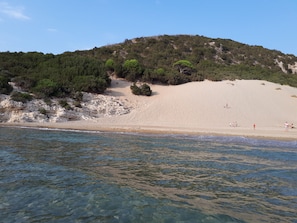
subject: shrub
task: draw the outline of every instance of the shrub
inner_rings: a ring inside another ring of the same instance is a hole
[[[52,102],[50,98],[45,98],[43,99],[46,104],[50,106],[52,105]]]
[[[141,95],[141,89],[137,86],[136,86],[135,82],[134,84],[130,86],[130,88],[133,94],[137,95]]]
[[[7,95],[11,93],[13,89],[11,85],[7,82],[9,82],[9,79],[5,77],[1,76],[0,77],[0,94],[7,94]]]
[[[183,74],[171,74],[170,76],[169,74],[168,80],[168,84],[172,85],[176,85],[183,84],[191,81],[190,80],[190,79],[187,75]]]
[[[123,65],[123,72],[126,79],[130,81],[134,81],[138,79],[137,78],[141,76],[143,71],[138,60],[134,59],[130,59],[132,60],[126,60]]]
[[[39,108],[39,112],[44,115],[47,115],[47,110],[44,108]]]
[[[60,106],[66,109],[67,110],[71,110],[72,108],[71,107],[66,100],[63,99],[59,101]]]
[[[152,91],[149,86],[150,85],[144,84],[139,87],[134,83],[131,87],[130,85],[130,88],[133,94],[138,95],[140,95],[151,96],[152,92]]]
[[[21,76],[14,78],[13,81],[16,85],[17,86],[21,88],[21,89],[26,91],[30,91],[31,88],[36,85],[36,80],[34,80],[31,78],[26,77],[22,76]]]
[[[105,63],[105,68],[109,71],[114,71],[115,69],[115,63],[113,59],[108,59]]]
[[[37,85],[34,90],[37,94],[38,95],[44,97],[50,97],[56,95],[58,92],[58,85],[53,81],[49,79],[43,79],[39,81],[38,81]]]
[[[74,101],[73,104],[75,107],[82,108],[81,102],[79,101]]]
[[[27,101],[31,101],[33,99],[32,95],[31,95],[27,93],[18,92],[14,92],[11,96],[11,99],[18,102],[26,103]]]
[[[104,79],[100,77],[96,77],[92,75],[87,75],[89,76],[76,76],[73,80],[73,82],[74,90],[79,92],[84,91],[84,92],[97,93],[104,93],[108,85],[107,81]]]
[[[150,85],[144,84],[141,86],[141,95],[150,96],[151,96],[152,92],[152,91],[149,86]]]
[[[75,92],[72,97],[74,99],[79,102],[81,102],[83,99],[83,93],[81,92]]]

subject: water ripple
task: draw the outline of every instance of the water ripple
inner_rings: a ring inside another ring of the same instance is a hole
[[[197,136],[155,136],[102,133],[55,131],[44,131],[28,129],[20,129],[0,128],[0,213],[0,217],[7,222],[22,222],[31,221],[46,222],[50,221],[105,222],[294,222],[297,218],[297,159],[296,142],[284,142],[236,137]]]

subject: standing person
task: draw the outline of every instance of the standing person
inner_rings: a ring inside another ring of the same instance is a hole
[[[289,125],[287,121],[286,121],[284,125],[285,125],[285,131],[288,131]]]
[[[253,129],[255,130],[256,126],[255,122],[253,125]]]

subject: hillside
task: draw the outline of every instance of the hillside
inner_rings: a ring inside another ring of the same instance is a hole
[[[93,49],[88,51],[78,51],[74,53],[79,55],[93,57],[99,60],[107,61],[112,59],[114,70],[123,77],[135,79],[124,73],[122,65],[129,60],[136,59],[142,69],[139,75],[136,75],[136,79],[140,77],[145,81],[157,81],[172,84],[178,84],[186,82],[206,79],[213,80],[238,79],[258,79],[297,86],[296,78],[297,70],[297,57],[293,55],[288,55],[276,50],[269,50],[259,46],[252,46],[226,39],[214,39],[201,36],[180,35],[174,36],[165,35],[161,36],[136,38],[131,40],[126,40],[122,43]],[[190,62],[184,73],[179,66],[175,66],[178,61],[185,61]]]
[[[284,54],[279,51],[266,49],[260,46],[252,46],[225,39],[214,39],[201,36],[178,35],[174,36],[163,35],[165,36],[145,37],[126,40],[122,43],[106,46],[85,51],[66,52],[58,55],[38,53],[39,52],[19,53],[4,52],[0,53],[0,93],[10,94],[12,88],[9,83],[13,81],[20,90],[32,93],[38,98],[65,97],[79,98],[76,92],[103,93],[111,82],[110,76],[115,76],[127,79],[132,82],[138,81],[175,85],[193,81],[201,81],[206,79],[214,81],[241,79],[258,79],[297,87],[297,56]],[[17,95],[18,100],[27,100],[28,95]]]

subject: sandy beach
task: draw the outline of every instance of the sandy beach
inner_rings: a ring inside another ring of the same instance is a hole
[[[176,86],[150,85],[154,95],[149,97],[143,96],[137,96],[132,94],[130,88],[131,83],[117,79],[112,81],[111,87],[106,91],[106,95],[118,97],[133,108],[129,114],[98,118],[93,120],[50,123],[20,123],[15,125],[35,127],[41,127],[86,130],[130,132],[174,134],[192,134],[227,135],[270,138],[296,140],[297,138],[297,130],[294,125],[297,127],[297,88],[275,84],[267,81],[251,80],[243,80],[212,82],[211,81],[193,82]]]

